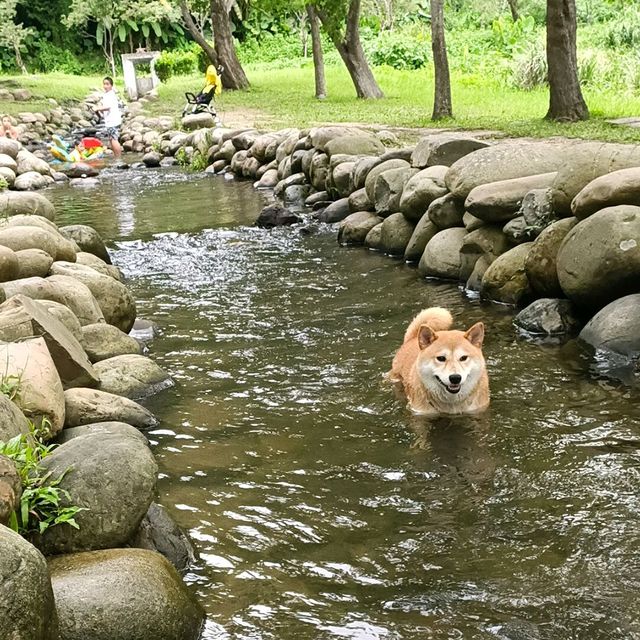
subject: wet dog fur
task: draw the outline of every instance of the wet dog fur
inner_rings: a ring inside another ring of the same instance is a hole
[[[389,379],[401,384],[411,410],[421,415],[458,414],[477,414],[489,406],[489,384],[482,348],[484,337],[484,325],[479,321],[466,331],[450,330],[454,320],[448,310],[438,307],[432,307],[421,311],[410,324],[405,333],[404,342],[394,357],[391,370],[388,374]]]

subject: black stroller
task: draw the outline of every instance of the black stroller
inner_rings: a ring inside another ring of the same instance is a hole
[[[203,113],[208,113],[217,119],[217,113],[215,105],[215,96],[220,95],[222,87],[221,76],[224,69],[222,66],[218,66],[217,72],[213,65],[209,65],[205,75],[206,83],[203,88],[197,95],[191,92],[186,92],[185,97],[187,101],[182,112],[183,117],[187,115]]]

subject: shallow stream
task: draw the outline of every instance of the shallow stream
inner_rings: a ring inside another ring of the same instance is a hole
[[[360,248],[340,248],[330,227],[305,235],[292,228],[266,231],[250,227],[263,203],[251,185],[172,169],[103,173],[99,189],[57,187],[48,193],[58,208],[58,224],[92,224],[110,243],[114,262],[124,270],[142,316],[157,322],[162,333],[150,344],[150,355],[172,374],[177,386],[145,402],[163,421],[149,436],[160,467],[159,499],[195,541],[201,560],[187,576],[208,611],[207,639],[299,640],[304,639],[621,639],[640,638],[640,392],[600,378],[575,344],[539,345],[515,334],[511,310],[467,298],[455,285],[423,282],[414,268]],[[434,305],[448,306],[461,329],[483,319],[488,329],[485,345],[492,390],[491,411],[481,419],[429,420],[414,418],[382,379],[410,319],[421,308]]]

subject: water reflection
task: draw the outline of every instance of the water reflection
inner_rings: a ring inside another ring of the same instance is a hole
[[[510,310],[465,298],[455,285],[421,282],[412,268],[364,250],[337,248],[331,229],[304,236],[291,229],[266,232],[247,227],[256,215],[261,199],[248,185],[166,171],[139,173],[129,182],[119,175],[105,175],[99,196],[62,189],[54,193],[66,221],[87,221],[115,240],[114,259],[127,275],[142,315],[159,323],[163,336],[150,343],[151,353],[176,378],[177,386],[147,403],[163,420],[150,435],[161,470],[159,497],[196,541],[202,559],[187,577],[210,612],[206,638],[303,639],[334,638],[437,639],[627,639],[640,636],[636,591],[640,585],[639,542],[640,478],[638,390],[595,376],[589,359],[573,345],[535,345],[514,333]],[[382,378],[408,322],[419,308],[436,304],[449,307],[462,327],[482,319],[488,327],[485,348],[493,395],[490,412],[478,418],[425,420],[411,415]],[[130,200],[134,202],[133,226],[124,222]],[[116,180],[125,200],[114,198]]]

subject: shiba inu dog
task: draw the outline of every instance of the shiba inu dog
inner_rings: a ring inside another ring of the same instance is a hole
[[[421,311],[410,324],[405,333],[404,342],[394,357],[391,370],[388,374],[390,380],[401,383],[410,408],[416,413],[426,415],[449,414],[470,414],[482,412],[489,404],[489,387],[485,361],[481,349],[484,337],[484,325],[480,321],[465,331],[449,330],[454,320],[448,310],[437,307],[433,307]]]

